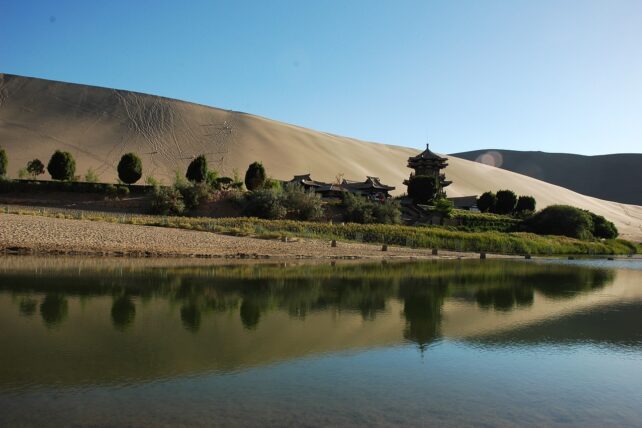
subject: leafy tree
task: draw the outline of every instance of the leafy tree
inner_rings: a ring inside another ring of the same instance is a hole
[[[74,158],[69,152],[57,150],[52,156],[48,164],[47,169],[49,173],[54,180],[72,180],[74,177],[76,169],[76,164]]]
[[[38,159],[33,159],[27,163],[26,171],[34,178],[40,175],[44,174],[45,170],[44,164]]]
[[[304,221],[318,220],[324,215],[323,206],[320,195],[315,194],[313,191],[306,191],[301,185],[290,183],[284,187],[284,204],[288,212],[288,217]]]
[[[287,209],[284,204],[284,200],[283,193],[273,189],[260,188],[255,190],[246,196],[245,201],[244,214],[248,216],[270,219],[282,219],[286,217],[287,213]]]
[[[180,193],[182,195],[185,206],[189,210],[197,208],[202,202],[208,198],[210,189],[208,185],[204,183],[196,183],[191,185],[183,186],[177,186],[175,187]]]
[[[534,212],[536,208],[536,202],[534,197],[530,196],[519,196],[515,210],[515,211],[519,213],[524,212]]]
[[[183,213],[185,209],[185,205],[182,194],[175,187],[155,187],[152,202],[152,213],[167,215],[172,214],[179,215]]]
[[[414,176],[411,176],[408,182],[408,196],[417,204],[426,204],[432,201],[436,196],[438,190],[436,181],[434,177],[423,175],[418,175]]]
[[[477,205],[478,209],[482,212],[494,212],[497,200],[496,196],[492,191],[487,191],[480,196],[477,200]]]
[[[508,190],[501,190],[497,192],[496,197],[497,199],[495,207],[495,212],[498,214],[511,214],[515,209],[517,202],[517,198],[516,194],[512,191]]]
[[[205,155],[198,155],[189,165],[186,174],[187,179],[192,182],[201,183],[208,180],[208,164]]]
[[[534,215],[523,222],[527,230],[538,234],[553,235],[561,235],[581,239],[588,239],[592,238],[593,224],[590,213],[584,210],[570,206],[564,205],[551,205],[538,212]]]
[[[7,173],[8,159],[6,152],[4,149],[0,149],[0,177],[4,177]]]
[[[452,202],[445,198],[439,198],[439,199],[435,201],[435,211],[441,214],[445,217],[450,217],[454,207]]]
[[[615,225],[602,216],[595,214],[591,212],[587,211],[591,218],[593,226],[592,232],[594,236],[598,238],[611,239],[616,239],[619,233]]]
[[[391,200],[387,200],[382,203],[370,201],[363,197],[354,195],[350,193],[345,193],[342,204],[344,209],[344,221],[365,224],[375,223],[390,224],[397,224],[401,222],[401,212],[398,202]]]
[[[132,184],[138,181],[142,176],[142,163],[140,158],[136,154],[132,153],[127,153],[122,156],[117,168],[119,177],[121,181],[127,184]]]
[[[399,203],[396,201],[391,199],[387,199],[383,202],[370,202],[373,206],[374,223],[383,224],[401,224],[401,211]]]
[[[246,172],[244,181],[247,189],[253,191],[261,188],[264,186],[266,179],[266,173],[262,163],[258,162],[253,162],[248,168]]]

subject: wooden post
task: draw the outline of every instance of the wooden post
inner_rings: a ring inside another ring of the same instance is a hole
[[[434,256],[438,255],[438,250],[437,248],[433,248],[432,251],[432,255],[436,255]]]
[[[531,255],[530,254],[526,254],[525,257],[525,259],[529,259],[530,260],[531,259]]]
[[[484,252],[480,253],[480,259],[486,259],[486,254],[487,253]]]
[[[388,251],[388,247],[387,244],[383,244],[381,250],[382,251]]]
[[[332,240],[331,243],[331,247],[337,247],[337,242],[336,240]]]

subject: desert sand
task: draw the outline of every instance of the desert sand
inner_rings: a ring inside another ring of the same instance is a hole
[[[249,114],[220,109],[139,93],[0,74],[0,145],[6,149],[10,159],[9,174],[13,176],[33,158],[40,158],[45,164],[56,149],[68,150],[76,157],[78,174],[82,175],[89,168],[93,168],[104,182],[116,179],[116,166],[122,154],[132,151],[142,155],[145,176],[152,175],[169,183],[176,170],[183,172],[193,157],[205,153],[212,167],[230,176],[235,168],[243,174],[248,165],[255,160],[262,161],[272,177],[287,180],[295,174],[311,173],[314,179],[331,181],[340,174],[349,179],[365,179],[366,175],[379,176],[384,183],[396,186],[396,195],[406,191],[402,183],[411,171],[406,167],[407,158],[418,153],[417,149],[366,142],[285,124]],[[537,199],[539,208],[558,203],[574,205],[605,216],[616,224],[624,238],[642,241],[642,207],[606,201],[582,195],[567,189],[505,170],[451,156],[446,176],[455,183],[447,188],[448,196],[480,195],[483,191],[510,188],[519,194],[532,195]],[[439,147],[438,142],[432,149],[448,153],[448,147]]]

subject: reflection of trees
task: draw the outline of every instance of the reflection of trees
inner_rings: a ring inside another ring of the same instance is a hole
[[[135,318],[136,309],[134,304],[130,297],[126,295],[123,295],[116,298],[112,304],[111,315],[113,325],[117,330],[124,331],[132,324]]]
[[[201,311],[195,303],[191,302],[182,306],[180,312],[182,322],[184,327],[188,330],[193,332],[197,332],[200,328],[201,322]]]
[[[533,303],[533,289],[525,285],[523,286],[510,286],[503,288],[483,288],[476,292],[475,297],[479,306],[485,309],[492,308],[499,311],[508,311],[512,310],[517,306],[531,306]]]
[[[543,266],[542,270],[520,275],[506,275],[480,283],[478,288],[474,295],[474,299],[481,308],[502,311],[510,311],[516,307],[529,306],[533,304],[534,292],[537,291],[550,298],[559,299],[571,298],[581,293],[601,288],[613,280],[614,275],[612,271],[593,269],[569,269],[565,267],[551,266]]]
[[[11,290],[22,296],[38,293],[47,295],[39,308],[46,325],[57,325],[67,316],[67,296],[79,296],[88,299],[98,296],[120,296],[113,301],[111,315],[114,327],[124,331],[134,321],[136,313],[134,302],[161,298],[176,304],[180,309],[180,322],[188,331],[199,331],[205,318],[213,312],[228,312],[237,317],[246,329],[255,329],[270,311],[281,310],[300,320],[317,311],[356,312],[366,321],[372,320],[385,310],[390,301],[397,298],[402,302],[405,321],[404,337],[423,346],[439,336],[442,306],[445,296],[476,303],[481,307],[501,311],[509,311],[521,306],[532,305],[535,291],[553,298],[568,298],[603,286],[613,279],[613,271],[564,266],[498,261],[483,263],[445,261],[437,263],[390,263],[386,264],[289,266],[254,265],[148,269],[123,272],[77,271],[33,277],[26,273],[10,275],[0,271],[0,290]],[[20,312],[26,315],[33,314],[37,307],[35,300],[24,298],[16,300],[20,306]]]
[[[438,337],[441,320],[441,311],[444,299],[447,289],[447,284],[442,281],[432,283],[424,281],[410,280],[406,280],[401,283],[399,290],[399,298],[403,301],[404,307],[403,313],[406,320],[406,327],[404,331],[404,337],[408,340],[415,342],[423,348]]]
[[[22,298],[19,303],[19,305],[20,313],[25,316],[31,316],[35,314],[37,307],[37,301],[34,299],[26,297],[27,298]]]
[[[240,307],[240,317],[243,324],[246,329],[255,329],[259,322],[261,314],[261,307],[257,302],[250,299],[244,298],[242,303]]]
[[[47,294],[40,306],[40,310],[41,316],[45,324],[49,327],[53,327],[59,325],[67,317],[68,309],[68,304],[66,298],[60,294]]]

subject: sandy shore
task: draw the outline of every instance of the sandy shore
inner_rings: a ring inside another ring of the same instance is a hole
[[[433,256],[431,250],[389,246],[387,251],[382,251],[382,245],[340,242],[333,248],[328,240],[301,239],[291,242],[222,235],[207,232],[82,220],[61,219],[28,215],[0,214],[0,253],[93,255],[147,257],[180,257],[274,259],[386,259],[479,258],[479,254],[440,251],[439,256]]]

